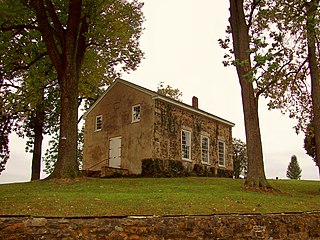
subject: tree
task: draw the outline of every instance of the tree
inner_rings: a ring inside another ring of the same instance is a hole
[[[248,170],[245,184],[247,187],[260,188],[269,188],[270,186],[266,178],[264,170],[263,156],[258,112],[258,99],[259,95],[256,95],[252,82],[252,72],[250,54],[250,41],[249,30],[254,12],[258,6],[258,1],[252,1],[250,15],[246,17],[243,0],[230,0],[230,22],[233,46],[233,50],[235,61],[234,60],[241,88],[241,92],[245,125],[247,147],[248,165]]]
[[[160,82],[157,88],[157,93],[158,93],[165,96],[172,98],[178,101],[183,101],[180,99],[182,96],[182,92],[177,88],[175,89],[168,85],[165,87],[164,86],[164,82]]]
[[[301,174],[302,170],[300,169],[299,164],[297,160],[297,158],[294,154],[291,158],[291,160],[288,166],[286,176],[290,179],[299,179],[301,178]]]
[[[21,87],[21,92],[25,97],[22,104],[28,106],[23,113],[24,117],[23,119],[18,119],[15,121],[22,121],[23,123],[21,130],[28,139],[26,147],[26,151],[32,153],[31,180],[39,180],[41,171],[42,147],[43,138],[45,134],[50,135],[59,123],[59,110],[60,102],[58,85],[56,80],[56,76],[49,61],[42,62],[42,63],[39,67],[40,61],[33,67],[28,70],[28,75],[25,77]],[[34,74],[30,74],[33,70]]]
[[[319,0],[312,0],[308,1],[302,0],[288,1],[284,0],[268,1],[268,10],[261,13],[260,20],[262,18],[272,26],[268,30],[270,38],[268,39],[269,45],[266,52],[271,57],[265,61],[260,65],[266,69],[266,73],[261,77],[264,83],[272,83],[275,87],[266,89],[263,94],[270,99],[269,107],[281,109],[284,112],[289,112],[289,117],[298,119],[296,129],[297,133],[301,130],[307,133],[308,123],[312,120],[315,133],[315,154],[320,156],[320,89],[319,62],[320,58],[319,51],[320,21]],[[310,78],[312,84],[308,84]],[[320,163],[316,162],[319,168]],[[315,161],[318,158],[314,157]]]
[[[284,113],[289,113],[289,117],[297,119],[298,121],[295,129],[297,133],[304,129],[311,116],[311,101],[309,88],[305,80],[308,72],[307,65],[307,51],[305,47],[306,35],[300,31],[304,28],[303,23],[303,15],[301,9],[297,5],[298,1],[269,0],[265,1],[259,1],[261,11],[257,11],[256,19],[251,26],[251,34],[253,41],[257,43],[251,50],[253,52],[255,64],[254,67],[256,90],[260,95],[269,99],[269,109],[279,109]]]
[[[269,99],[269,109],[279,109],[284,113],[288,112],[290,118],[296,118],[298,122],[295,128],[298,134],[300,130],[305,131],[308,123],[312,120],[316,121],[314,125],[319,125],[319,128],[315,126],[315,130],[319,129],[316,135],[319,140],[314,142],[320,142],[320,100],[319,61],[319,55],[316,51],[316,44],[319,34],[319,0],[306,1],[302,0],[288,1],[283,0],[249,1],[243,0],[241,4],[237,3],[238,8],[243,7],[245,13],[246,27],[241,29],[247,33],[248,37],[247,51],[244,47],[241,49],[251,57],[247,61],[241,61],[238,59],[232,60],[230,56],[238,54],[232,50],[225,56],[226,60],[224,64],[242,65],[247,68],[247,62],[250,63],[247,70],[246,76],[249,82],[253,85],[255,97],[263,96]],[[222,47],[227,48],[230,41],[227,37],[225,41],[219,40]],[[311,96],[310,93],[310,88],[307,83],[308,76],[311,76]],[[235,22],[235,27],[241,28]],[[233,35],[232,24],[231,30]]]
[[[41,168],[41,164],[42,146],[45,117],[45,111],[43,102],[44,100],[44,89],[40,88],[39,100],[36,103],[33,110],[31,112],[29,116],[28,122],[26,124],[26,128],[29,130],[27,134],[29,138],[29,143],[32,143],[34,149],[30,150],[33,154],[32,158],[31,175],[31,180],[39,180],[40,178]]]
[[[11,101],[14,101],[14,105],[8,112],[10,116],[11,122],[10,134],[13,130],[21,137],[27,137],[26,151],[32,153],[32,173],[31,180],[36,180],[40,178],[41,153],[43,134],[46,133],[50,133],[50,128],[58,124],[58,117],[56,113],[56,107],[58,100],[57,92],[55,84],[49,82],[50,77],[46,68],[39,69],[35,66],[29,68],[29,74],[24,76],[22,81],[15,80],[11,84],[6,78],[0,86],[0,90],[12,94],[7,96],[10,101],[2,101],[2,106],[1,111],[4,115],[6,107],[10,109]],[[9,127],[8,122],[4,121],[3,120],[2,125]]]
[[[247,155],[246,144],[242,141],[239,139],[233,138],[232,144],[233,148],[233,157],[234,175],[236,179],[240,178],[240,175],[244,177],[246,177],[247,171]]]
[[[3,2],[0,9],[0,13],[3,17],[0,21],[0,56],[1,54],[0,64],[2,67],[0,71],[0,89],[1,93],[5,93],[9,101],[1,101],[2,104],[1,113],[10,116],[10,122],[4,121],[0,123],[9,130],[7,135],[14,131],[21,137],[28,137],[26,151],[32,152],[32,180],[39,179],[40,175],[41,152],[43,133],[49,130],[48,119],[57,117],[54,107],[57,97],[50,97],[52,90],[57,85],[56,76],[51,63],[45,52],[44,44],[38,41],[39,34],[31,30],[25,32],[24,27],[28,27],[27,23],[30,16],[24,9],[22,4],[18,2],[8,4]],[[10,25],[9,16],[14,18],[15,25]],[[18,22],[25,23],[25,25],[17,25]],[[10,111],[6,111],[9,107]]]
[[[319,18],[320,16],[318,8],[319,6],[319,0],[312,0],[306,3],[307,20],[306,23],[307,32],[308,54],[308,58],[309,66],[311,81],[311,91],[313,111],[314,136],[315,142],[315,159],[320,173],[320,68],[319,63],[320,59],[319,48],[319,40],[316,36],[320,36],[319,32]]]
[[[53,172],[58,156],[59,136],[58,131],[56,131],[52,136],[49,142],[48,143],[49,148],[46,151],[43,157],[44,167],[43,169],[45,173],[49,175]],[[83,160],[83,154],[84,134],[84,125],[81,130],[78,134],[77,158],[78,163],[80,167],[81,168]]]
[[[26,46],[22,44],[25,38],[20,38],[12,40],[12,36],[21,35],[27,39],[34,38],[34,42],[42,46],[43,52],[33,58],[31,62],[35,62],[44,56],[48,55],[57,75],[61,100],[59,147],[58,159],[54,170],[50,177],[54,178],[77,177],[79,173],[77,158],[77,133],[79,88],[92,88],[96,86],[103,86],[119,73],[119,65],[123,71],[135,70],[143,55],[139,47],[139,40],[142,30],[143,16],[141,12],[142,4],[137,1],[106,0],[96,1],[90,0],[84,1],[80,0],[60,1],[41,0],[29,1],[3,1],[1,8],[4,17],[1,23],[1,40],[6,44],[13,42],[18,46],[21,51],[15,52],[14,57],[18,59],[26,54]],[[11,61],[7,54],[2,65],[9,69]]]
[[[1,110],[0,115],[0,173],[5,170],[5,166],[9,158],[10,153],[9,148],[9,135],[11,132],[14,124],[13,121],[11,113],[13,111],[14,101],[11,101],[11,92],[7,91],[1,91],[0,93],[1,107],[0,105]]]
[[[313,123],[311,122],[307,127],[307,128],[305,132],[304,144],[304,148],[306,151],[306,152],[313,160],[318,167],[319,172],[320,170],[316,157],[316,149],[315,136]],[[319,173],[320,175],[320,172]]]

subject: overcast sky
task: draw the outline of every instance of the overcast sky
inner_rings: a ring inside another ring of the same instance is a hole
[[[123,75],[124,79],[155,91],[160,82],[162,82],[180,90],[183,94],[182,99],[184,103],[191,104],[192,96],[197,96],[199,100],[199,108],[237,124],[233,129],[233,137],[239,138],[245,141],[244,125],[239,83],[234,66],[225,68],[222,63],[224,50],[220,49],[217,39],[225,37],[225,29],[228,23],[229,13],[229,1],[196,0],[146,0],[143,9],[146,18],[144,33],[141,40],[141,47],[145,53],[145,57],[137,71]],[[267,100],[261,99],[259,111],[266,174],[268,178],[286,178],[286,170],[292,155],[296,155],[302,170],[302,179],[311,179],[318,180],[318,171],[312,159],[306,155],[303,146],[304,134],[296,135],[294,129],[295,122],[276,110],[268,111],[266,105]],[[12,135],[10,144],[11,158],[7,164],[6,170],[0,175],[0,183],[30,181],[31,155],[24,152],[25,145],[23,140]]]

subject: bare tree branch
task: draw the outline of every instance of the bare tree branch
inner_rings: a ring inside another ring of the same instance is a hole
[[[252,25],[252,21],[255,9],[256,9],[259,4],[260,4],[261,0],[252,0],[251,9],[249,16],[248,25],[247,23],[248,28]]]

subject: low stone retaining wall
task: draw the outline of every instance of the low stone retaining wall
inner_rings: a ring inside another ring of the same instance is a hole
[[[279,239],[320,239],[320,212],[306,212],[308,213],[245,215],[234,214],[228,215],[192,216],[167,216],[163,217],[151,216],[104,217],[94,218],[95,217],[73,218],[48,218],[24,216],[0,216],[0,239],[63,239],[266,239],[270,240]]]

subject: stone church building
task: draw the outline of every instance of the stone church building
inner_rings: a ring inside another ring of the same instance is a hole
[[[195,165],[210,169],[216,173],[220,171],[233,172],[232,149],[232,131],[233,123],[202,110],[198,108],[198,99],[193,97],[191,106],[124,80],[117,79],[91,107],[85,115],[83,171],[102,171],[102,175],[107,172],[117,170],[130,174],[142,174],[142,160],[150,159],[179,161],[187,171],[192,171]]]

